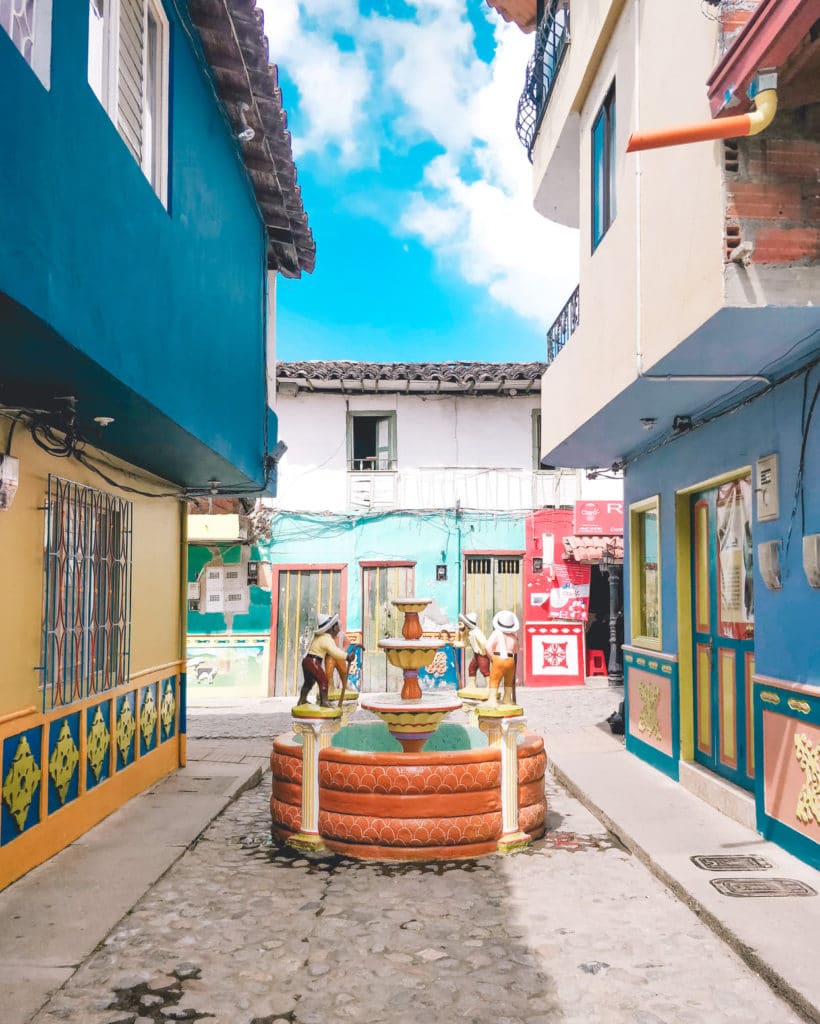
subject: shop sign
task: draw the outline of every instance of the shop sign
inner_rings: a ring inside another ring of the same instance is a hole
[[[623,536],[623,501],[576,501],[574,517],[574,534],[581,536],[600,535],[609,536],[616,535]]]

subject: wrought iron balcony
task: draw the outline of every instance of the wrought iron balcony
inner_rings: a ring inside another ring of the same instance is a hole
[[[580,318],[579,285],[574,291],[547,332],[547,352],[546,359],[548,365],[552,363],[579,325]]]
[[[532,148],[541,121],[548,104],[554,83],[558,74],[565,51],[570,39],[570,14],[567,0],[546,0],[544,12],[536,32],[534,53],[527,66],[525,86],[518,105],[516,127],[518,137],[527,150],[529,156],[532,160]]]

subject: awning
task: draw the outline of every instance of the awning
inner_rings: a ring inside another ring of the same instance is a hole
[[[598,535],[583,536],[572,535],[564,537],[565,558],[579,563],[592,565],[604,562],[622,564],[624,556],[623,537]]]

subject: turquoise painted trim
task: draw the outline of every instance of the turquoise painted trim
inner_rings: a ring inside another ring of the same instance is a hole
[[[675,781],[679,780],[679,759],[675,757],[670,757],[662,752],[627,732],[626,737],[626,748],[628,752],[633,754]]]
[[[638,655],[633,652],[624,652],[625,685],[624,690],[625,712],[625,738],[627,751],[639,757],[677,782],[679,775],[680,745],[680,712],[678,667],[677,663],[661,656],[654,652],[648,651]],[[629,697],[629,673],[632,668],[653,675],[669,684],[671,709],[672,754],[668,755],[630,732]]]
[[[820,844],[779,820],[767,814],[765,808],[763,726],[763,710],[812,725],[820,727],[820,695],[816,696],[802,692],[797,693],[770,683],[755,682],[753,692],[755,751],[756,770],[755,789],[756,825],[762,835],[781,846],[788,852],[820,870]],[[808,714],[801,713],[789,707],[787,701],[791,698],[809,703],[810,710]],[[763,701],[759,695],[763,692],[773,692],[780,698],[780,703],[776,705]]]
[[[277,427],[266,410],[265,385],[267,236],[248,174],[184,4],[163,0],[170,30],[168,165],[168,206],[164,206],[88,83],[88,2],[52,3],[51,88],[46,91],[5,32],[0,32],[0,90],[7,155],[0,163],[0,327],[4,348],[4,378],[19,383],[21,394],[76,395],[82,432],[133,464],[153,469],[165,478],[203,487],[211,475],[222,482],[263,486],[265,441],[275,444]],[[102,438],[91,417],[102,412],[115,417]],[[43,253],[60,253],[44,274]]]

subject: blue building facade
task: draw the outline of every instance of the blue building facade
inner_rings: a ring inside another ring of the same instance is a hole
[[[5,672],[0,687],[0,888],[43,861],[185,759],[185,652],[186,498],[196,495],[270,492],[275,473],[276,420],[267,403],[269,317],[276,273],[295,277],[313,268],[314,246],[298,190],[275,67],[270,67],[262,17],[253,4],[119,0],[66,3],[33,0],[22,14],[14,4],[0,9],[0,113],[4,129],[0,152],[0,452],[0,570],[17,584],[0,599]],[[250,67],[255,74],[236,87],[236,70]]]

